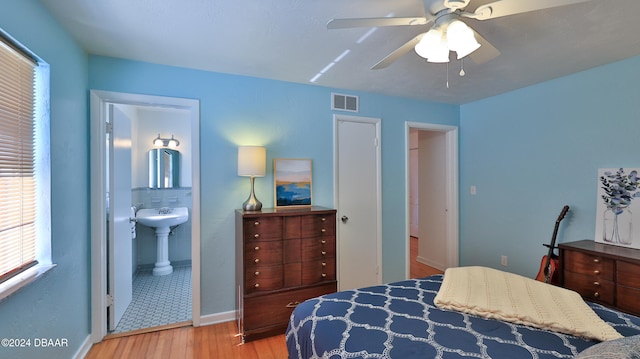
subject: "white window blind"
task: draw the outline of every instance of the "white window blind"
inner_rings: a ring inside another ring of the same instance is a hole
[[[5,40],[0,36],[0,283],[36,264],[36,183],[34,145],[35,70],[37,65],[31,58]]]

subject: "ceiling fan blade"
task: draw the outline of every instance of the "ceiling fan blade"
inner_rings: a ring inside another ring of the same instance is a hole
[[[483,37],[474,30],[474,34],[476,39],[480,45],[480,48],[468,55],[476,64],[482,64],[487,62],[499,56],[501,52],[496,48]]]
[[[501,0],[479,6],[474,13],[463,13],[460,15],[480,20],[485,20],[522,13],[556,7],[565,6],[583,2],[592,1],[590,0],[537,0],[533,1],[513,0]]]
[[[356,18],[334,19],[329,20],[327,24],[327,29],[340,29],[345,28],[368,27],[402,26],[421,25],[425,25],[432,21],[432,18],[422,17],[382,17],[380,18]]]
[[[385,68],[395,61],[415,48],[415,47],[425,34],[426,33],[422,33],[413,38],[397,49],[388,55],[383,59],[370,68],[374,70]]]

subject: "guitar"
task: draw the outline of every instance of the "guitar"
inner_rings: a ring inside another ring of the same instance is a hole
[[[556,221],[550,245],[544,244],[543,245],[549,248],[548,255],[543,256],[540,269],[535,279],[546,283],[557,284],[557,269],[559,262],[559,257],[553,253],[554,249],[556,248],[555,243],[560,222],[562,221],[569,210],[569,206],[565,205],[562,209]]]

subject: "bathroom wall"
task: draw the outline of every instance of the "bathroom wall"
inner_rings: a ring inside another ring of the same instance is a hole
[[[192,183],[191,174],[191,147],[188,140],[191,136],[191,129],[190,114],[188,110],[145,106],[126,106],[135,108],[135,121],[133,121],[132,135],[134,139],[132,151],[132,188],[148,188],[148,151],[153,148],[153,141],[159,134],[163,138],[169,138],[173,135],[181,144],[176,148],[180,153],[180,187],[191,187]]]
[[[132,204],[140,208],[179,207],[188,207],[190,212],[190,219],[185,223],[174,228],[169,235],[169,260],[175,265],[190,264],[191,258],[191,210],[192,206],[191,189],[192,180],[191,175],[191,147],[188,140],[191,136],[190,114],[188,110],[143,106],[128,106],[135,108],[135,119],[132,128],[132,136],[134,140],[132,146]],[[180,187],[169,189],[149,189],[149,180],[148,151],[153,148],[153,140],[159,135],[163,138],[169,138],[173,135],[181,144],[176,148],[180,153]],[[137,225],[136,236],[134,243],[134,269],[153,266],[156,260],[156,241],[154,229],[141,225]]]

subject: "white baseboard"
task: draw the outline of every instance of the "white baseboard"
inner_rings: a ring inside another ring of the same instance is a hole
[[[93,344],[91,340],[91,336],[90,335],[86,337],[86,338],[76,352],[73,357],[73,359],[83,359],[87,355]]]
[[[230,321],[234,321],[236,318],[236,310],[229,311],[201,316],[200,319],[200,325],[202,326],[207,325],[211,325]]]
[[[446,266],[442,263],[437,262],[417,255],[416,260],[418,262],[424,264],[442,271],[444,271],[445,267]]]

